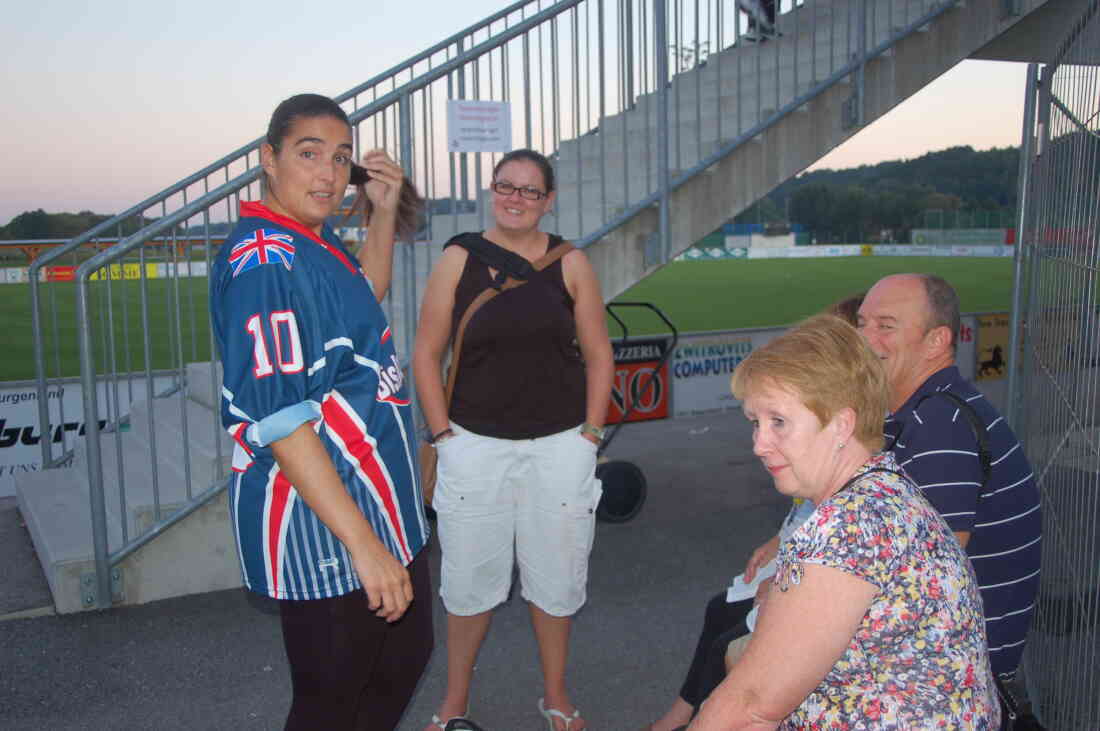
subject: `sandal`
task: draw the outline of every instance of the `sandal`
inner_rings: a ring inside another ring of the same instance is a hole
[[[547,722],[549,731],[556,731],[554,724],[554,718],[560,718],[565,724],[564,731],[569,731],[572,723],[580,719],[581,715],[579,709],[575,709],[572,715],[568,715],[561,711],[556,709],[544,707],[544,699],[540,698],[538,702],[538,708],[540,713]]]
[[[483,731],[481,727],[464,716],[456,716],[451,718],[445,723],[434,713],[431,719],[431,725],[438,727],[442,731]]]

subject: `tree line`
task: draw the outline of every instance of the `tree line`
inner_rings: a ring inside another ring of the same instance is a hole
[[[17,215],[6,226],[0,226],[0,240],[49,239],[70,239],[112,217],[112,214],[99,214],[88,211],[82,211],[78,213],[48,213],[40,208],[32,211],[26,211]],[[138,230],[138,220],[134,217],[123,222],[121,232],[124,237]],[[118,229],[105,233],[106,237],[118,234]],[[146,218],[146,224],[154,220]]]
[[[740,223],[794,222],[803,224],[819,243],[878,241],[885,237],[898,242],[908,242],[911,229],[937,223],[928,210],[953,214],[983,212],[993,214],[992,220],[1009,220],[1016,205],[1019,148],[997,148],[981,152],[964,145],[928,153],[915,159],[890,161],[840,170],[823,169],[806,173],[788,181],[733,220]],[[69,239],[110,217],[84,210],[78,213],[48,213],[39,209],[21,213],[0,229],[0,239]],[[138,220],[132,217],[123,224],[123,236],[137,231]],[[432,200],[428,205],[443,205]]]
[[[1005,148],[977,151],[967,145],[934,152],[909,160],[898,160],[840,170],[823,169],[803,174],[786,182],[757,204],[734,219],[740,223],[798,222],[804,225],[819,243],[886,241],[908,242],[912,229],[964,220],[976,222],[979,227],[998,227],[1009,225],[1016,205],[1019,148]]]

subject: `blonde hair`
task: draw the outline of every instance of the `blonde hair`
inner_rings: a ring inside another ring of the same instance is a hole
[[[856,417],[853,437],[874,453],[883,448],[883,423],[889,406],[889,392],[885,372],[880,362],[857,331],[842,319],[830,314],[821,314],[809,318],[750,354],[736,369],[730,382],[734,397],[742,400],[757,387],[772,385],[793,392],[818,419],[821,425],[828,423],[837,412],[846,407],[852,408]]]

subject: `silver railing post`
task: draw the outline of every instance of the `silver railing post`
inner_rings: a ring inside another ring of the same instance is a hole
[[[1018,171],[1018,197],[1016,223],[1016,239],[1014,255],[1014,282],[1010,318],[1010,332],[1008,370],[1007,405],[1006,411],[1010,424],[1016,429],[1019,425],[1021,400],[1018,393],[1021,346],[1021,325],[1022,285],[1024,281],[1024,266],[1025,248],[1024,235],[1030,201],[1029,193],[1034,134],[1038,68],[1038,64],[1032,63],[1027,66],[1027,73],[1020,156]]]
[[[406,378],[411,397],[416,402],[414,377],[411,365],[414,343],[417,301],[417,278],[414,235],[413,239],[400,242],[404,264],[404,293],[405,326],[402,335],[405,345],[405,356],[409,363]],[[413,165],[413,130],[411,110],[411,95],[407,93],[400,97],[398,109],[399,115],[399,125],[401,165],[406,176],[411,180],[414,172]],[[419,416],[419,411],[414,405],[413,414]]]
[[[467,166],[467,153],[462,152],[458,154],[459,169],[460,191],[461,199],[467,199],[469,192],[469,186]],[[458,66],[455,73],[457,84],[457,99],[462,100],[467,99],[466,91],[465,68],[465,64]],[[463,39],[460,38],[456,45],[456,57],[462,56],[464,49]]]
[[[32,334],[38,404],[38,411],[41,436],[40,445],[42,456],[42,470],[48,469],[52,462],[52,434],[49,429],[49,418],[46,369],[44,350],[45,333],[42,326],[41,319],[39,296],[38,268],[34,267],[33,262],[29,270],[31,275],[29,283],[32,302]],[[64,433],[63,422],[60,427]]]
[[[624,26],[624,50],[625,54],[624,63],[625,68],[624,73],[624,110],[632,108],[634,104],[634,70],[633,37],[633,0],[623,0],[624,10],[624,16],[622,22]]]
[[[1049,153],[1051,134],[1051,89],[1055,73],[1058,67],[1054,65],[1045,65],[1037,76],[1037,126],[1033,142],[1032,157],[1041,158]],[[1026,310],[1031,321],[1024,335],[1023,346],[1029,354],[1032,346],[1036,312],[1038,307],[1040,275],[1039,266],[1031,266],[1027,272],[1027,301]],[[1014,430],[1025,434],[1029,432],[1029,417],[1026,409],[1021,409],[1017,415],[1017,421],[1011,424]],[[1018,376],[1017,388],[1023,391],[1031,391],[1031,373],[1025,372]],[[1038,225],[1035,233],[1041,242],[1044,234]],[[1034,247],[1029,247],[1028,256],[1034,264]],[[1050,213],[1040,208],[1036,210],[1040,216],[1046,216]],[[1040,175],[1046,174],[1039,170]]]
[[[111,590],[108,539],[97,399],[92,331],[88,297],[88,277],[78,271],[77,280],[77,324],[81,370],[81,383],[86,429],[86,441],[93,547],[93,555],[95,562],[95,591],[94,602],[88,593],[88,587],[81,585],[82,602],[86,607],[107,608],[111,607]],[[110,276],[109,266],[106,275]]]
[[[865,100],[866,66],[868,59],[867,15],[868,9],[868,0],[860,0],[860,16],[858,22],[858,39],[860,59],[857,74],[855,125],[857,129],[863,127],[865,123]]]
[[[653,13],[654,29],[654,43],[656,58],[656,87],[658,102],[657,126],[659,193],[659,216],[660,260],[662,264],[670,259],[671,248],[670,196],[671,186],[668,85],[669,81],[669,48],[667,30],[666,0],[654,0]]]

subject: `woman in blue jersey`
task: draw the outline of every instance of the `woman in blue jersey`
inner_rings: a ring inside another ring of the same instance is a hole
[[[287,729],[394,729],[432,650],[430,584],[425,546],[429,536],[416,474],[414,436],[408,393],[394,350],[392,335],[378,302],[388,286],[395,232],[403,223],[398,216],[403,189],[408,203],[413,196],[400,168],[381,151],[367,153],[360,168],[352,163],[352,131],[346,115],[330,98],[305,93],[286,100],[274,111],[261,152],[265,181],[263,201],[242,203],[238,223],[215,259],[211,280],[211,316],[224,367],[222,420],[236,442],[230,491],[230,508],[246,587],[279,600],[294,695],[286,724]],[[326,223],[343,199],[355,168],[372,211],[369,232],[358,263]]]
[[[442,554],[441,593],[447,612],[447,690],[427,731],[440,731],[448,720],[466,713],[475,659],[490,624],[492,609],[508,597],[514,563],[518,563],[523,597],[528,601],[543,673],[543,693],[536,706],[551,731],[582,731],[586,725],[565,686],[571,618],[585,602],[588,559],[594,532],[594,511],[602,490],[595,476],[596,453],[609,401],[613,364],[598,279],[584,252],[567,249],[560,237],[540,231],[539,222],[555,202],[553,169],[544,156],[531,150],[515,150],[503,156],[493,170],[492,196],[495,225],[482,233],[466,233],[450,241],[432,272],[424,296],[413,361],[421,404],[439,455],[437,489],[434,496]],[[494,270],[465,247],[486,248],[494,244],[539,266],[522,285],[491,299],[470,318],[464,333],[453,396],[448,410],[442,382],[441,359],[469,305],[493,282]]]

